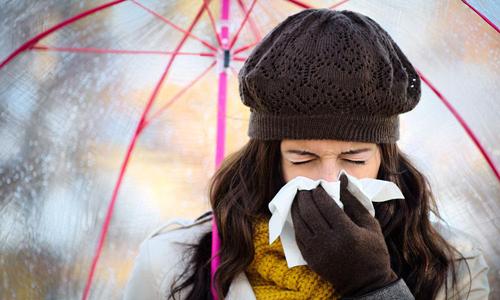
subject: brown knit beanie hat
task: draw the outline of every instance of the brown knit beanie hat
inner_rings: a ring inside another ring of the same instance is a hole
[[[307,9],[288,17],[267,34],[246,60],[239,73],[239,90],[242,101],[251,111],[248,135],[252,138],[264,140],[299,139],[333,139],[377,143],[389,143],[399,140],[399,114],[412,110],[418,103],[421,95],[420,78],[407,58],[385,30],[371,18],[356,12],[345,10],[339,11],[327,9]]]

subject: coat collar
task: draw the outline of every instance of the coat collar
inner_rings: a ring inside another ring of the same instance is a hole
[[[245,273],[246,272],[241,272],[233,279],[230,285],[228,293],[226,297],[227,300],[245,299],[246,300],[256,300],[256,297]]]

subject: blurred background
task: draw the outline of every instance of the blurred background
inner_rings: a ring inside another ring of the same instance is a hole
[[[209,179],[216,169],[216,152],[219,72],[227,72],[228,79],[224,156],[246,144],[249,110],[240,103],[236,74],[257,41],[287,16],[310,6],[353,10],[370,16],[389,32],[414,65],[454,107],[490,159],[490,163],[457,119],[429,87],[422,82],[422,100],[415,109],[401,116],[401,138],[398,143],[430,180],[442,215],[449,224],[473,236],[482,248],[490,268],[491,299],[500,299],[500,182],[493,168],[500,166],[500,41],[498,32],[500,5],[497,1],[467,1],[477,12],[461,1],[382,1],[362,0],[340,1],[230,0],[229,22],[221,22],[221,1],[208,1],[205,9],[202,1],[64,1],[60,0],[26,1],[0,0],[0,128],[0,299],[78,299],[82,297],[116,183],[141,116],[169,62],[171,66],[150,109],[148,123],[138,135],[123,178],[89,294],[90,299],[120,299],[140,243],[152,230],[174,217],[195,218],[209,209],[207,190]],[[220,40],[215,33],[226,23],[233,44],[228,68],[224,69]],[[16,55],[11,55],[32,38],[71,18],[96,8],[100,8],[30,43]],[[173,60],[172,54],[199,12],[199,18]],[[490,20],[490,25],[479,14]]]

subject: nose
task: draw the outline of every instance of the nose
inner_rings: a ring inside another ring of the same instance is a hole
[[[324,179],[328,181],[336,181],[338,175],[340,171],[340,167],[335,160],[329,160],[323,162],[321,167],[320,174],[319,174],[321,179]]]

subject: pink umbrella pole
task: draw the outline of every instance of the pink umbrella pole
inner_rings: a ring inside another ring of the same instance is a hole
[[[222,0],[221,13],[221,37],[223,56],[223,66],[219,70],[218,99],[217,135],[216,150],[216,156],[215,161],[216,169],[218,169],[224,157],[225,131],[225,121],[227,97],[227,69],[229,66],[229,9],[230,0]],[[215,284],[214,275],[220,263],[220,258],[218,254],[221,244],[218,232],[216,219],[214,213],[212,221],[212,255],[211,268],[211,292],[214,300],[218,300],[217,293],[215,289]]]

